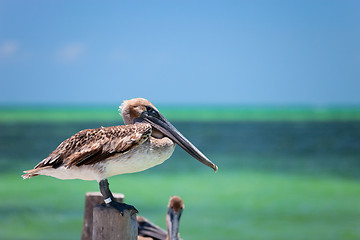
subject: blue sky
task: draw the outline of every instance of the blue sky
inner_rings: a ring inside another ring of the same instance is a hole
[[[0,4],[0,73],[1,85],[0,104],[17,103],[96,104],[119,103],[123,100],[135,97],[145,97],[155,103],[178,103],[265,104],[303,104],[320,105],[343,104],[360,104],[360,1],[185,1],[32,1],[2,0]]]

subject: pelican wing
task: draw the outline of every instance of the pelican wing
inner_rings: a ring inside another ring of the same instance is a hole
[[[141,216],[137,216],[138,230],[138,235],[144,237],[150,237],[151,239],[158,240],[165,240],[167,236],[167,232],[158,226],[154,224],[147,219]]]
[[[56,168],[60,166],[65,166],[67,167],[93,164],[119,153],[124,153],[145,142],[151,134],[152,130],[151,125],[146,123],[140,123],[136,124],[124,125],[93,129],[86,129],[79,132],[64,141],[46,158],[38,164],[34,169],[49,166]]]

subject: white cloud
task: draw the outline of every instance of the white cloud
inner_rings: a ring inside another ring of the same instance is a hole
[[[57,54],[57,59],[61,61],[62,62],[70,63],[78,61],[82,57],[85,52],[85,48],[84,44],[78,43],[70,43],[60,48]]]
[[[0,44],[0,58],[3,58],[13,56],[17,51],[19,47],[19,45],[14,41],[8,41],[6,42],[2,42],[4,43]]]

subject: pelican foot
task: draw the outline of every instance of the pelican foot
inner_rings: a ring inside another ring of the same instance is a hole
[[[111,202],[106,204],[106,206],[110,206],[114,208],[119,211],[122,216],[123,216],[124,212],[124,210],[128,210],[130,211],[130,215],[137,214],[138,212],[138,211],[134,206],[123,203],[120,203],[115,201],[111,201]]]

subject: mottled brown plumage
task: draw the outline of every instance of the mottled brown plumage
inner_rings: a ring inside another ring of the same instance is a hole
[[[65,166],[68,168],[73,166],[77,166],[94,164],[117,154],[124,153],[145,142],[151,134],[152,130],[151,125],[146,123],[138,123],[138,124],[114,126],[110,127],[103,127],[95,129],[86,129],[79,132],[64,141],[46,158],[38,164],[37,164],[33,170],[25,171],[29,173],[24,175],[25,179],[36,175],[35,169],[40,169],[46,167],[51,167],[56,168],[60,166]]]
[[[123,153],[137,146],[147,140],[151,133],[151,128],[150,124],[139,123],[127,126],[124,125],[120,126],[105,127],[94,129],[89,129],[83,130],[74,135],[60,144],[58,148],[51,153],[48,157],[38,164],[35,168],[41,167],[43,166],[64,164],[69,167],[73,165],[79,166],[84,165],[93,164],[109,157],[117,153]]]

